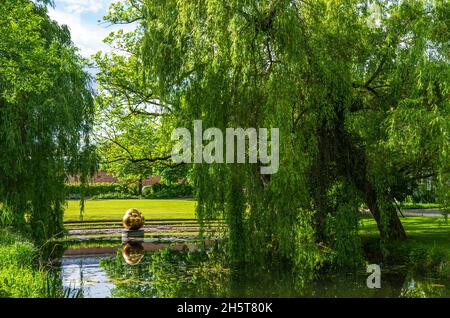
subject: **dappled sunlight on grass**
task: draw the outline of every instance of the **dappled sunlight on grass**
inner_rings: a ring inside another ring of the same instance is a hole
[[[450,255],[450,222],[447,222],[444,217],[415,217],[405,217],[400,219],[408,236],[408,241],[404,244],[411,245],[420,245],[428,247],[438,247],[442,249],[442,251]],[[374,220],[370,218],[361,219],[361,226],[360,233],[363,238],[365,237],[370,238],[379,237],[378,229]]]

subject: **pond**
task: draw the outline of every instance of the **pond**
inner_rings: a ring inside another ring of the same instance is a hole
[[[137,298],[206,297],[361,297],[450,297],[450,277],[444,277],[433,274],[425,275],[410,272],[403,266],[382,268],[381,289],[369,289],[366,284],[367,275],[364,269],[356,273],[327,274],[320,279],[310,280],[290,274],[284,269],[259,271],[248,269],[233,270],[224,266],[223,260],[215,254],[192,243],[178,243],[174,244],[145,242],[128,244],[112,243],[106,244],[91,244],[87,247],[70,247],[66,249],[60,263],[59,271],[63,288],[71,294],[87,298]]]

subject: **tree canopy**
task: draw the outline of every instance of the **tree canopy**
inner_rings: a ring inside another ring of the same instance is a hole
[[[94,62],[100,71],[97,75],[98,85],[98,94],[96,98],[96,139],[101,160],[101,167],[112,173],[123,181],[138,182],[150,175],[165,174],[165,170],[172,168],[170,132],[176,119],[171,113],[171,105],[158,94],[157,82],[151,80],[143,65],[142,54],[141,50],[144,30],[143,7],[139,1],[125,1],[112,4],[108,13],[104,18],[105,22],[117,25],[132,25],[132,31],[126,32],[121,29],[110,34],[104,41],[113,49],[111,53],[98,52],[94,57]]]
[[[359,262],[358,210],[362,203],[368,207],[377,222],[382,241],[407,239],[394,205],[395,199],[401,199],[412,185],[422,178],[433,176],[442,193],[441,202],[448,202],[449,186],[449,113],[448,86],[449,2],[441,0],[379,1],[351,0],[267,0],[205,1],[143,0],[142,4],[145,32],[142,51],[147,81],[156,83],[158,98],[167,102],[175,115],[188,126],[196,119],[202,119],[204,128],[249,127],[280,128],[280,168],[278,173],[270,177],[260,175],[257,164],[195,164],[194,172],[198,194],[198,215],[200,219],[222,217],[226,219],[229,231],[227,249],[231,259],[241,262],[260,262],[266,264],[268,259],[287,261],[299,266],[319,266],[330,257],[337,264],[354,264]]]
[[[89,76],[84,69],[84,63],[70,39],[70,32],[66,26],[60,26],[48,17],[46,5],[51,1],[34,2],[27,0],[5,0],[0,3],[0,150],[0,223],[3,227],[12,225],[19,229],[31,232],[35,240],[43,240],[62,233],[64,204],[65,198],[64,183],[69,175],[81,174],[83,179],[90,172],[94,158],[90,137],[93,118],[93,102]]]

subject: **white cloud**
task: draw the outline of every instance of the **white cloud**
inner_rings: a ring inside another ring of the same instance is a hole
[[[81,55],[87,58],[101,50],[104,52],[110,52],[113,50],[106,44],[102,41],[108,36],[110,32],[115,31],[121,28],[125,31],[131,31],[134,26],[113,26],[109,27],[106,23],[101,24],[98,22],[107,12],[109,6],[112,2],[116,2],[119,0],[55,0],[56,8],[49,8],[49,16],[60,24],[69,26],[73,43],[80,49]]]
[[[64,24],[69,27],[71,34],[72,40],[79,49],[81,54],[86,57],[89,57],[100,50],[105,51],[109,51],[110,49],[107,45],[103,43],[103,40],[112,30],[94,23],[89,23],[83,20],[80,15],[72,14],[66,12],[58,9],[51,9],[49,12],[49,16],[60,24]]]
[[[76,14],[87,13],[85,12],[95,13],[101,11],[104,7],[110,3],[110,1],[94,0],[57,0],[57,4],[61,4],[64,5],[65,11]]]

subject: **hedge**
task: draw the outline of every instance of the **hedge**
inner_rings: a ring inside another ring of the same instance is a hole
[[[143,192],[143,196],[147,198],[162,198],[160,199],[168,198],[189,197],[193,197],[193,187],[189,184],[182,184],[174,183],[170,184],[160,183],[149,186],[144,187]]]
[[[101,199],[117,199],[154,198],[164,199],[184,197],[193,197],[193,187],[188,184],[169,183],[171,184],[160,183],[144,187],[143,190],[142,196],[137,195],[135,187],[127,187],[126,185],[118,183],[98,183],[94,184],[90,184],[84,191],[84,198]],[[81,183],[71,183],[66,185],[66,191],[68,199],[79,199],[81,196]]]
[[[87,188],[85,188],[83,193],[84,197],[92,197],[96,196],[110,193],[125,194],[130,194],[130,189],[125,185],[117,183],[96,183],[92,184],[89,184]],[[72,199],[76,198],[80,198],[82,191],[80,183],[68,183],[65,185],[67,197]]]

